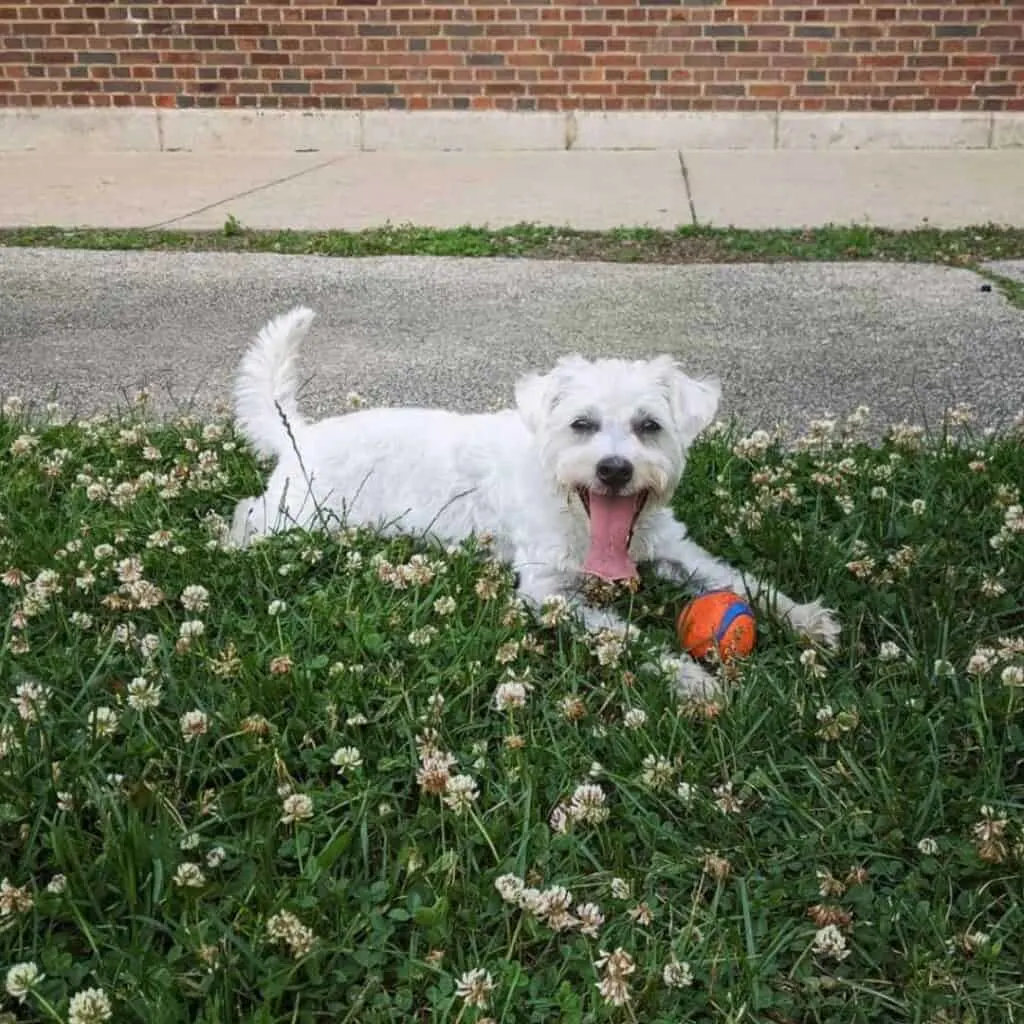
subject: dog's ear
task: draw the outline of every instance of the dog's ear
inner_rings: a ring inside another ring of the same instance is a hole
[[[530,373],[518,380],[515,386],[515,395],[517,407],[521,417],[530,431],[536,433],[550,412],[553,403],[554,383],[551,374]]]
[[[688,447],[694,440],[713,420],[718,410],[721,394],[721,383],[715,378],[701,379],[690,378],[674,361],[667,360],[669,377],[667,381],[671,405],[679,434],[684,447]]]
[[[567,384],[574,376],[578,376],[581,368],[589,365],[586,360],[577,355],[562,356],[556,363],[552,371],[546,374],[530,373],[519,380],[515,387],[516,403],[521,416],[529,429],[535,433],[539,431],[544,423],[554,410],[567,389]]]

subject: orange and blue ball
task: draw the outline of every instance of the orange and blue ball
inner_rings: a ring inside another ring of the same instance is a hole
[[[682,610],[677,620],[677,635],[681,648],[696,658],[704,659],[715,651],[722,662],[750,655],[756,643],[756,619],[750,605],[731,591],[712,591],[694,598]]]

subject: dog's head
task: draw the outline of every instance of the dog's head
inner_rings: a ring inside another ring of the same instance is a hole
[[[517,384],[516,395],[520,415],[537,439],[543,463],[560,490],[570,496],[570,504],[589,519],[591,537],[590,570],[599,575],[618,578],[632,566],[627,548],[641,516],[670,502],[685,466],[687,450],[700,432],[711,422],[718,408],[721,386],[715,381],[690,379],[669,356],[647,361],[606,360],[592,361],[575,356],[561,359],[550,373],[528,375]]]

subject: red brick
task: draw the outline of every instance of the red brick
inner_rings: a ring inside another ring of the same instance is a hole
[[[726,0],[705,4],[642,4],[635,0],[349,0],[256,0],[221,6],[197,1],[4,3],[0,0],[0,66],[17,91],[0,95],[0,105],[220,106],[224,107],[409,109],[800,110],[1024,110],[1024,0]],[[67,67],[88,66],[88,78],[68,78]],[[46,68],[44,77],[27,77],[29,63]]]

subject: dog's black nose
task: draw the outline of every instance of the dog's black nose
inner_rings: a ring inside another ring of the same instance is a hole
[[[601,483],[611,488],[620,488],[626,486],[632,478],[634,470],[633,464],[627,459],[620,456],[610,456],[600,459],[596,466],[596,476]]]

